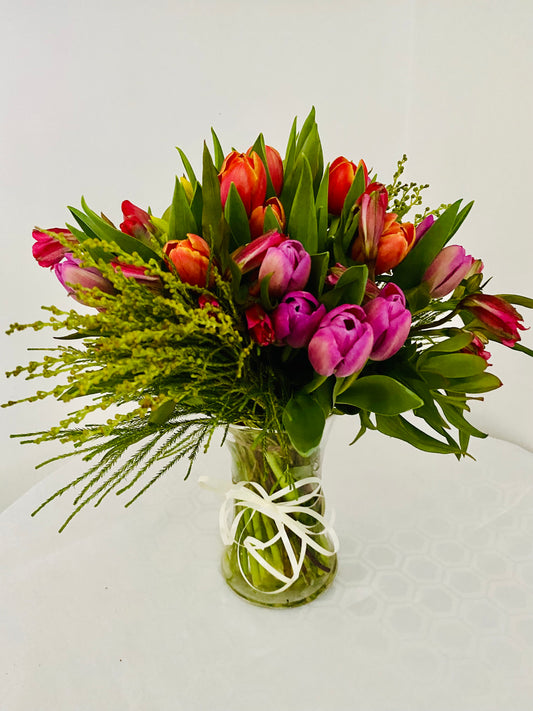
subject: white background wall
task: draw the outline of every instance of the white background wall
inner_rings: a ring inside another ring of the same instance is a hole
[[[198,167],[203,143],[213,125],[225,148],[247,149],[260,131],[283,152],[293,116],[304,118],[314,104],[327,160],[342,154],[354,160],[364,157],[387,183],[402,152],[409,154],[409,178],[432,186],[426,197],[433,204],[473,198],[476,206],[457,237],[470,254],[483,258],[486,275],[495,274],[489,291],[533,294],[531,221],[533,93],[533,4],[528,0],[381,0],[280,1],[216,0],[112,0],[2,1],[1,55],[2,91],[0,183],[1,227],[1,326],[40,319],[40,304],[71,305],[55,278],[31,259],[32,226],[61,226],[68,218],[67,205],[78,205],[82,193],[91,205],[119,222],[121,201],[126,198],[160,213],[171,200],[174,173],[182,170],[174,146],[179,144]],[[475,413],[476,421],[493,433],[532,448],[532,360],[494,345],[492,371],[501,377],[506,386],[490,395]],[[0,481],[0,509],[16,498],[47,472],[32,467],[60,448],[21,447],[8,433],[32,431],[53,425],[62,412],[52,400],[0,410],[3,466]],[[2,335],[1,366],[6,371],[27,360],[26,348],[50,345],[50,333]],[[33,384],[14,378],[1,380],[1,401],[19,398],[33,393]],[[532,331],[524,334],[523,343],[533,348]],[[533,324],[533,312],[523,314]]]

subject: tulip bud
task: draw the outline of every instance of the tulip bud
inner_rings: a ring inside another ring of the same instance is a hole
[[[250,231],[252,238],[258,237],[264,234],[264,224],[267,208],[270,207],[274,214],[278,223],[279,230],[282,232],[285,226],[285,214],[283,206],[279,199],[274,197],[267,200],[265,205],[256,207],[252,212],[249,221]]]
[[[366,321],[366,313],[360,306],[344,304],[335,308],[327,314],[320,323],[308,346],[308,355],[311,365],[318,374],[327,377],[333,374],[339,377],[346,377],[358,372],[363,368],[371,353],[373,342],[373,334],[372,327]]]
[[[261,346],[266,346],[275,343],[275,333],[269,316],[259,304],[255,304],[245,310],[245,316],[248,330],[252,339]]]
[[[440,251],[430,265],[424,274],[422,281],[426,283],[432,298],[440,298],[454,291],[470,270],[474,262],[474,258],[466,253],[463,247],[456,245],[449,245]]]
[[[259,271],[259,281],[270,275],[271,277],[268,286],[269,295],[273,297],[279,297],[289,291],[297,291],[303,289],[307,283],[311,269],[311,258],[300,242],[296,240],[286,240],[276,247],[272,247],[267,250]]]
[[[490,338],[512,348],[520,338],[518,331],[527,329],[520,323],[524,319],[513,306],[501,297],[477,293],[465,297],[460,303],[458,308],[469,311],[478,321],[469,322],[468,326],[475,327],[475,331],[482,331]]]
[[[319,303],[313,295],[304,291],[293,291],[286,294],[280,303],[271,314],[271,320],[273,325],[277,343],[295,348],[306,347],[326,312],[325,306]]]
[[[53,267],[58,264],[69,251],[69,248],[63,245],[49,233],[60,234],[72,244],[76,244],[78,241],[74,235],[68,230],[59,228],[51,228],[44,232],[35,228],[32,232],[32,236],[36,241],[32,246],[32,254],[40,266],[45,267]]]
[[[234,184],[243,203],[248,217],[252,212],[254,208],[264,203],[266,195],[266,172],[263,164],[258,154],[252,151],[249,155],[233,151],[224,159],[219,176],[222,205],[224,208],[232,182]]]
[[[114,294],[115,290],[111,282],[103,276],[97,268],[81,266],[81,261],[68,252],[65,260],[59,263],[54,266],[54,271],[58,279],[62,285],[73,298],[80,303],[86,303],[78,296],[77,287],[85,289],[97,289],[103,293]]]
[[[150,238],[153,231],[153,226],[151,222],[149,213],[126,200],[122,202],[121,208],[124,216],[124,220],[120,225],[120,230],[125,233],[138,239],[145,241]]]
[[[340,215],[347,195],[352,184],[359,165],[363,168],[365,179],[365,188],[368,184],[368,171],[363,160],[360,160],[358,165],[342,156],[334,160],[329,169],[328,196],[328,210],[331,214]]]
[[[434,215],[429,215],[421,221],[416,227],[415,244],[420,240],[433,224],[435,220]]]
[[[163,250],[165,254],[173,264],[181,280],[191,285],[206,287],[207,283],[207,276],[209,269],[210,248],[206,241],[200,236],[193,234],[187,234],[187,238],[182,240],[175,240],[167,242]],[[214,278],[212,273],[209,280],[209,285],[214,284]]]
[[[357,201],[360,207],[359,233],[352,248],[352,259],[369,263],[375,262],[378,255],[378,246],[385,224],[385,218],[388,201],[388,194],[385,186],[379,183],[371,183]]]
[[[404,294],[398,286],[390,282],[380,291],[380,295],[370,301],[363,307],[368,321],[372,328],[374,340],[370,358],[376,361],[386,360],[396,353],[406,341],[411,327],[411,314],[407,308]]]

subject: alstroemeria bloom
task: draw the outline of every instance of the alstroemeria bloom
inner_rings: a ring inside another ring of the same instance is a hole
[[[378,245],[385,226],[385,218],[388,201],[388,194],[385,186],[379,183],[371,183],[357,201],[360,207],[359,234],[352,247],[352,257],[355,261],[374,262],[378,255]]]
[[[278,224],[279,231],[283,231],[285,224],[285,214],[283,206],[279,199],[275,197],[268,199],[264,205],[256,207],[252,212],[249,221],[250,232],[253,239],[264,234],[264,223],[267,210],[270,206],[275,216]]]
[[[381,274],[390,271],[402,261],[415,243],[415,229],[413,223],[401,223],[397,222],[395,213],[387,213],[385,216],[384,227],[380,238],[379,238],[375,268],[375,274]]]
[[[121,207],[123,214],[124,220],[120,225],[121,231],[140,240],[145,240],[150,238],[153,227],[151,222],[149,213],[135,205],[126,199],[122,203]]]
[[[359,165],[363,168],[365,179],[365,188],[368,184],[368,171],[363,160],[359,161],[358,165],[344,157],[340,156],[334,160],[329,169],[328,196],[328,212],[335,215],[340,215],[347,195],[352,184]]]
[[[311,340],[308,347],[308,355],[311,365],[319,375],[328,376],[334,374],[338,377],[350,376],[363,368],[371,353],[373,344],[373,333],[371,325],[367,321],[365,312],[361,306],[344,304],[333,309],[323,318]]]
[[[442,297],[454,291],[470,270],[475,261],[473,257],[466,254],[464,248],[458,245],[450,245],[443,248],[434,259],[424,274],[422,281],[427,284],[431,297],[436,298]]]
[[[269,316],[259,304],[255,304],[245,310],[245,316],[248,330],[252,339],[261,346],[266,346],[275,343],[275,335],[272,323]]]
[[[313,295],[304,291],[293,291],[286,294],[279,305],[274,309],[270,315],[276,337],[277,343],[291,346],[293,348],[301,348],[307,346],[322,319],[326,313],[325,305],[319,303]]]
[[[32,232],[32,236],[37,241],[32,244],[32,254],[40,266],[45,267],[52,267],[59,263],[69,251],[69,248],[63,245],[49,233],[60,234],[71,243],[77,243],[77,239],[69,230],[58,228],[51,228],[44,232],[35,228]]]
[[[518,331],[527,329],[520,323],[524,319],[511,304],[501,297],[477,293],[466,297],[459,303],[459,308],[469,311],[478,321],[480,325],[468,323],[468,327],[475,325],[476,330],[482,330],[490,338],[497,341],[509,347],[513,347],[520,338]]]
[[[248,155],[233,150],[224,160],[219,175],[221,202],[224,207],[232,183],[234,184],[244,205],[247,215],[250,216],[254,208],[264,203],[266,195],[266,172],[263,164],[258,154],[254,152]]]
[[[386,360],[396,353],[406,341],[411,325],[411,314],[407,308],[404,294],[398,286],[391,282],[381,290],[379,295],[368,302],[363,306],[368,322],[372,327],[374,338],[373,347],[370,356],[371,360],[379,361]]]
[[[54,266],[54,271],[58,279],[62,285],[75,300],[81,303],[85,303],[78,295],[76,291],[76,287],[81,287],[87,289],[91,289],[95,288],[102,292],[109,294],[114,294],[115,290],[112,283],[106,278],[101,273],[97,268],[81,266],[81,261],[69,253],[64,261]]]
[[[271,181],[276,195],[280,194],[283,184],[283,163],[279,152],[274,148],[268,145],[265,146],[266,161]],[[247,155],[251,154],[254,148],[248,148]]]
[[[150,290],[154,292],[158,292],[162,291],[162,285],[160,277],[156,275],[149,275],[145,267],[126,264],[119,262],[110,262],[114,269],[119,269],[125,277],[130,278],[143,285]]]
[[[206,241],[201,237],[195,234],[188,233],[186,239],[180,240],[175,240],[167,242],[163,250],[165,254],[173,264],[181,280],[186,283],[197,286],[206,286],[209,267],[210,248]],[[210,276],[209,285],[212,285],[214,279],[212,273]]]
[[[259,281],[271,275],[268,287],[269,295],[273,297],[279,297],[290,291],[297,291],[303,289],[307,283],[311,268],[311,257],[300,242],[296,240],[286,240],[276,247],[272,247],[268,249],[261,264],[258,277]]]
[[[276,247],[289,238],[276,231],[271,231],[263,235],[254,239],[249,243],[236,249],[231,255],[233,260],[239,267],[242,273],[245,274],[252,271],[260,266],[268,250],[272,247]]]
[[[473,354],[478,356],[482,358],[488,362],[491,356],[491,353],[485,350],[485,344],[488,340],[485,336],[485,341],[478,335],[474,335],[472,340],[469,345],[462,349],[460,352]]]

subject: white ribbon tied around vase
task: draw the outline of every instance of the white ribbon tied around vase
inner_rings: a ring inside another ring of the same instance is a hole
[[[309,502],[322,496],[321,480],[317,477],[307,477],[270,494],[257,482],[240,482],[232,486],[225,494],[225,500],[221,506],[219,518],[221,536],[225,545],[243,546],[262,568],[284,585],[272,591],[260,591],[266,594],[276,594],[284,591],[294,584],[300,575],[308,547],[319,554],[329,557],[335,555],[339,547],[337,535],[322,515],[309,506]],[[276,532],[268,541],[262,541],[251,535],[246,535],[244,526],[238,537],[237,532],[243,516],[251,510],[253,516],[258,513],[271,519],[275,523]],[[291,567],[292,575],[289,577],[268,562],[260,553],[277,543],[281,541]],[[301,542],[298,558],[289,538],[289,531]],[[295,519],[294,514],[304,514],[314,519],[315,523],[305,524]],[[331,542],[331,549],[325,548],[314,539],[319,536],[327,537]],[[259,590],[248,578],[241,564],[240,556],[237,556],[242,576],[252,588]],[[289,500],[283,498],[289,494],[294,497],[296,491],[299,495]],[[233,518],[234,510],[241,508]]]

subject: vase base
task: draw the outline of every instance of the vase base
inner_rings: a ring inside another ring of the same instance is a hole
[[[222,560],[222,571],[227,584],[236,594],[250,603],[258,606],[272,608],[287,608],[299,606],[309,603],[315,599],[329,588],[335,577],[337,570],[337,555],[331,556],[329,570],[319,570],[320,575],[315,574],[310,581],[302,577],[297,580],[288,588],[282,592],[267,592],[255,588],[244,578],[232,559],[233,555],[231,549],[224,553]]]

